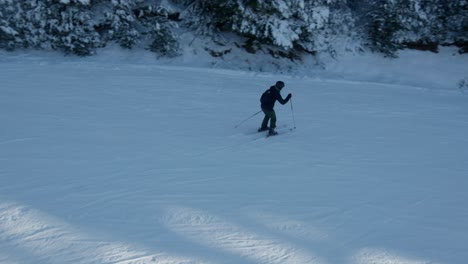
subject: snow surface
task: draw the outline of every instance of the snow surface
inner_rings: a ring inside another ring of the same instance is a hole
[[[398,60],[379,59],[370,55],[349,57],[327,65],[325,69],[286,75],[190,67],[207,63],[208,58],[178,66],[157,65],[151,55],[110,51],[99,56],[83,59],[31,53],[0,53],[0,263],[213,263],[414,264],[463,264],[468,260],[468,96],[455,84],[467,76],[467,56],[452,56],[453,51],[446,49],[439,54],[407,52]],[[277,105],[279,132],[286,132],[295,125],[297,129],[279,136],[268,138],[256,132],[263,116],[256,115],[238,127],[234,127],[258,111],[259,95],[279,78],[286,82],[283,94],[293,93],[293,104]]]

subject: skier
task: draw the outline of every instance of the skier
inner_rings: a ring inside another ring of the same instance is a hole
[[[275,102],[278,101],[283,105],[287,103],[292,96],[290,92],[287,97],[283,99],[280,93],[285,85],[283,81],[277,81],[275,85],[272,86],[262,94],[260,101],[261,103],[261,108],[265,115],[261,126],[258,130],[258,132],[269,130],[269,135],[274,135],[279,134],[275,131],[277,118],[274,109]],[[270,127],[268,127],[268,121],[270,121]]]

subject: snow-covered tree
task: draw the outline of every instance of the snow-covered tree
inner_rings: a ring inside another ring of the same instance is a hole
[[[149,48],[152,51],[167,57],[173,57],[178,55],[179,48],[179,44],[176,36],[168,27],[164,27],[152,33],[154,39]]]
[[[140,34],[137,29],[137,21],[133,12],[133,10],[135,7],[135,1],[123,0],[111,0],[112,7],[107,11],[105,11],[105,20],[100,26],[106,29],[105,31],[101,32],[101,34],[105,35],[105,39],[117,42],[121,47],[130,49],[136,45],[140,38]]]
[[[438,0],[430,3],[426,2],[422,5],[426,12],[429,20],[431,21],[430,25],[431,33],[435,41],[443,43],[465,42],[465,46],[468,41],[468,1],[464,0],[446,1]]]
[[[52,0],[47,0],[11,1],[5,0],[0,3],[2,15],[0,23],[3,25],[3,31],[8,41],[7,45],[10,49],[22,47],[27,48],[50,49],[59,49],[68,53],[72,53],[80,55],[91,55],[100,43],[99,36],[95,30],[91,14],[89,10],[89,0],[62,0],[58,1]]]
[[[9,0],[0,0],[0,48],[10,50],[21,48],[52,49],[80,55],[90,55],[110,41],[115,42],[124,48],[145,47],[163,56],[176,56],[179,52],[179,24],[183,26],[185,31],[193,30],[195,34],[220,45],[229,44],[229,36],[236,35],[236,43],[247,51],[253,53],[260,51],[276,57],[285,57],[295,60],[300,59],[304,54],[333,53],[336,46],[343,46],[342,41],[358,38],[372,50],[394,57],[400,48],[429,48],[436,51],[438,44],[456,44],[468,50],[468,0],[385,0],[214,0],[210,1],[202,0],[29,0],[25,1]],[[182,23],[175,9],[184,10]]]
[[[61,49],[68,53],[72,53],[82,56],[90,55],[94,53],[96,48],[100,46],[100,37],[93,26],[95,25],[90,11],[89,0],[61,0],[58,3],[53,0],[45,0],[44,2],[48,3],[48,9],[46,13],[46,30],[51,39],[51,46],[56,49]]]
[[[364,6],[361,16],[365,18],[365,26],[367,29],[367,34],[368,44],[373,50],[378,51],[390,56],[395,56],[399,49],[407,47],[424,49],[437,50],[437,45],[445,43],[452,43],[460,39],[466,43],[468,37],[467,28],[468,23],[467,0],[461,0],[452,1],[438,0],[431,1],[423,0],[394,0],[388,1],[371,0],[367,1],[357,1],[359,5]]]
[[[15,6],[12,0],[0,0],[0,48],[8,50],[14,50],[21,43],[21,39],[19,38],[19,34],[12,25],[11,17],[16,13],[16,8],[19,6]]]
[[[244,1],[236,0],[232,1],[192,1],[188,12],[194,19],[188,22],[202,34],[210,35],[222,32],[233,32],[245,38],[244,48],[250,52],[254,52],[266,45],[282,52],[286,52],[290,55],[299,52],[313,53],[325,49],[329,42],[326,36],[326,32],[330,32],[332,10],[343,10],[334,7],[345,2],[340,0],[315,0],[311,1],[299,0],[248,0]]]
[[[170,19],[171,13],[163,6],[150,3],[140,3],[135,10],[137,14],[137,18],[142,27],[141,32],[144,41],[149,41],[148,49],[162,56],[170,57],[177,56],[179,51],[179,44],[178,37],[174,31],[177,29],[178,25]]]
[[[381,52],[389,56],[394,56],[399,47],[398,43],[396,41],[396,36],[399,31],[403,30],[402,20],[400,19],[401,13],[403,10],[401,0],[384,1],[376,0],[371,0],[368,5],[366,15],[368,22],[367,21],[369,47],[375,51]]]

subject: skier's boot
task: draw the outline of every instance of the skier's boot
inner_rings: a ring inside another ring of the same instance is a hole
[[[275,131],[274,128],[270,128],[269,131],[268,135],[271,136],[276,135],[279,133]]]
[[[267,127],[262,127],[258,129],[258,132],[261,132],[269,130],[269,128]]]

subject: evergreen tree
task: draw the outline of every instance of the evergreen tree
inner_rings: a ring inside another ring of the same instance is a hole
[[[259,51],[270,54],[275,57],[286,57],[293,60],[300,59],[303,54],[313,54],[324,52],[333,54],[334,50],[343,40],[360,37],[371,50],[383,53],[388,56],[396,56],[399,49],[406,48],[429,48],[436,51],[438,44],[457,44],[467,51],[468,27],[468,4],[466,0],[432,0],[287,0],[150,0],[30,0],[26,1],[8,0],[0,0],[0,48],[10,50],[21,48],[52,49],[80,55],[90,55],[111,40],[126,48],[134,48],[137,44],[163,56],[177,56],[179,51],[179,24],[205,38],[221,45],[228,44],[229,38],[223,38],[234,33],[245,50],[252,53]],[[184,22],[180,23],[179,14],[171,10],[175,7],[185,10],[183,14]]]
[[[249,0],[245,1],[193,1],[188,12],[199,17],[195,20],[191,20],[191,26],[204,35],[213,35],[224,32],[233,32],[246,39],[244,46],[248,52],[254,52],[266,45],[283,52],[295,53],[300,52],[314,53],[328,44],[322,34],[330,28],[330,13],[333,7],[346,2],[338,0],[316,0],[312,1],[296,0],[285,1],[281,0]]]
[[[175,34],[167,27],[163,27],[153,33],[154,41],[150,44],[149,49],[154,52],[161,54],[163,56],[169,57],[173,57],[178,55],[179,46],[177,38]]]
[[[445,43],[450,43],[457,42],[465,43],[468,38],[467,29],[468,21],[467,4],[466,0],[447,1],[443,0],[436,0],[432,1],[422,0],[398,0],[386,1],[372,0],[359,3],[364,6],[362,15],[367,18],[364,24],[367,29],[367,43],[372,50],[384,53],[389,56],[395,56],[398,50],[406,47],[436,51],[438,45]]]
[[[13,1],[5,0],[0,3],[2,15],[0,24],[4,25],[2,31],[5,36],[1,41],[3,47],[6,45],[9,49],[20,48],[59,49],[69,53],[73,53],[79,55],[91,55],[100,44],[99,35],[96,33],[89,9],[89,1],[85,0],[76,1],[64,0],[59,1],[47,0]]]
[[[448,1],[438,0],[431,3],[425,3],[424,7],[429,10],[428,16],[431,21],[431,35],[434,36],[434,40],[440,43],[445,43],[449,44],[456,43],[465,44],[465,49],[468,41],[468,1],[464,0]]]
[[[141,33],[145,40],[149,42],[148,49],[162,56],[171,57],[177,56],[179,51],[179,43],[178,38],[175,32],[177,28],[177,24],[169,19],[170,13],[166,8],[160,5],[156,5],[151,3],[143,3],[138,5],[136,11],[138,20],[141,24],[142,28]]]
[[[11,51],[15,49],[21,42],[20,37],[19,39],[19,34],[11,24],[15,22],[11,18],[17,11],[14,4],[12,0],[0,0],[0,48],[5,49]]]
[[[43,1],[33,0],[31,1],[20,1],[19,6],[20,11],[16,17],[15,15],[16,20],[15,23],[17,27],[18,32],[20,32],[20,37],[22,40],[23,46],[28,48],[43,49],[50,49],[50,36],[47,32],[47,14],[48,10],[47,4]]]
[[[134,1],[122,0],[112,0],[111,2],[112,6],[109,11],[106,11],[105,14],[106,19],[101,26],[107,29],[105,32],[101,32],[101,34],[105,35],[105,39],[114,41],[118,43],[121,47],[130,49],[136,45],[140,38],[140,34],[137,29],[137,21],[133,12],[135,5]]]
[[[30,24],[30,20],[35,17],[29,18],[25,11],[31,3],[22,2],[18,2],[10,0],[6,0],[1,2],[0,1],[0,6],[1,20],[0,24],[2,25],[1,32],[2,38],[0,41],[2,42],[2,46],[4,46],[9,50],[13,50],[17,48],[27,48],[31,46],[28,42],[28,38],[34,39],[31,35],[32,30],[29,29]]]
[[[59,49],[63,50],[67,53],[71,53],[83,56],[95,54],[95,49],[101,45],[99,35],[95,29],[90,10],[89,1],[83,0],[77,0],[73,1],[67,0],[61,0],[61,2],[57,2],[53,0],[45,0],[44,2],[48,4],[48,8],[46,14],[46,30],[50,38],[51,45],[53,49]]]
[[[395,40],[398,32],[404,28],[399,18],[401,9],[400,0],[390,1],[371,0],[368,6],[369,10],[366,14],[369,20],[368,23],[368,44],[372,50],[381,52],[388,56],[395,56],[396,51],[400,48],[399,44]]]

